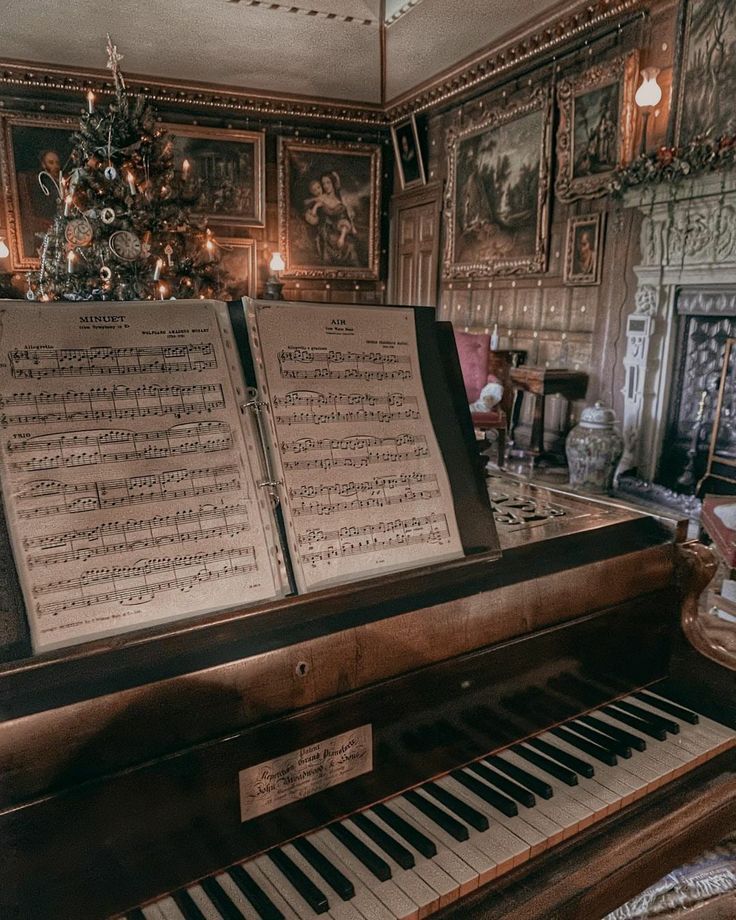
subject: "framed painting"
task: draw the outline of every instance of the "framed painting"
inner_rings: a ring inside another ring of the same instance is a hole
[[[682,11],[682,25],[678,58],[679,68],[677,111],[675,127],[675,145],[685,145],[696,138],[707,135],[714,141],[722,136],[736,134],[736,111],[733,104],[736,93],[736,68],[733,55],[736,44],[736,6],[732,0],[687,0]]]
[[[445,199],[445,235],[446,243],[443,273],[447,278],[488,276],[545,271],[547,261],[551,118],[551,96],[545,88],[538,88],[527,101],[489,111],[478,121],[458,131],[450,129],[447,140],[447,187]]]
[[[379,212],[381,161],[381,146],[360,143],[302,140],[280,137],[279,142],[278,167],[279,230],[280,249],[285,261],[284,277],[377,280],[379,273]]]
[[[218,295],[221,299],[230,300],[240,299],[244,296],[256,297],[258,284],[256,256],[256,243],[254,239],[238,237],[218,237],[217,242],[220,252],[220,266],[223,272],[223,283]]]
[[[165,128],[173,137],[174,167],[186,178],[185,190],[191,212],[205,217],[210,224],[265,226],[265,158],[263,133],[175,124],[166,124]]]
[[[400,182],[402,190],[426,184],[426,178],[415,117],[412,113],[410,119],[391,127],[391,133]]]
[[[567,285],[598,285],[601,279],[601,258],[604,214],[600,213],[583,216],[576,216],[568,219],[567,226],[563,280]]]
[[[59,195],[58,186],[61,174],[69,171],[73,132],[78,128],[78,119],[47,116],[9,114],[2,119],[2,149],[0,155],[0,168],[7,225],[11,269],[15,271],[33,269],[39,267],[39,252],[44,235],[51,225],[56,214]]]
[[[567,202],[582,198],[591,198],[605,194],[610,177],[615,169],[631,160],[633,152],[635,120],[635,96],[638,71],[638,52],[632,52],[593,67],[578,76],[561,80],[557,89],[559,124],[557,135],[557,173],[555,190],[559,199]]]

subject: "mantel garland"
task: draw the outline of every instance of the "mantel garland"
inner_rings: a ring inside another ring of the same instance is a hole
[[[661,183],[676,183],[687,177],[706,172],[712,172],[733,167],[736,163],[736,135],[725,135],[716,140],[701,136],[695,138],[687,145],[676,147],[662,146],[655,153],[640,156],[629,164],[618,168],[614,173],[608,185],[610,194],[614,197],[621,197],[626,190],[639,185]]]

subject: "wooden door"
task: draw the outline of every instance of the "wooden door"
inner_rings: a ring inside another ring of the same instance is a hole
[[[437,186],[423,188],[395,199],[392,205],[392,253],[390,279],[390,300],[393,304],[436,306],[440,223],[440,190]]]

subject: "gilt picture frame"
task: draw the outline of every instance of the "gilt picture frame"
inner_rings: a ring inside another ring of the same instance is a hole
[[[379,214],[380,205],[381,147],[376,144],[325,141],[280,137],[278,149],[278,201],[280,250],[285,262],[282,278],[377,280],[379,276],[380,233]]]
[[[559,119],[557,134],[557,171],[555,190],[557,197],[564,202],[597,197],[606,193],[611,176],[616,168],[629,162],[633,155],[636,114],[634,98],[639,67],[639,52],[632,52],[594,66],[579,75],[561,80],[557,88]]]
[[[542,272],[546,269],[548,252],[551,145],[551,95],[545,87],[539,87],[525,100],[491,109],[474,122],[458,130],[450,129],[447,136],[447,181],[444,212],[445,228],[445,249],[442,274],[446,278],[465,278]]]
[[[58,185],[60,175],[68,175],[70,169],[69,158],[73,145],[72,138],[79,125],[78,119],[57,116],[8,113],[1,118],[0,173],[11,271],[24,271],[38,269],[40,262],[39,253],[44,235],[52,224],[56,213],[59,194]],[[43,170],[47,173],[39,182],[39,175]]]
[[[732,101],[736,92],[736,70],[731,49],[736,45],[736,7],[731,0],[682,0],[680,32],[676,57],[678,62],[676,84],[677,102],[675,110],[674,143],[678,146],[686,145],[698,137],[707,137],[716,141],[720,136],[736,134],[736,118]]]
[[[261,227],[265,225],[265,136],[263,132],[228,129],[216,129],[192,125],[165,123],[164,127],[173,139],[174,168],[181,174],[187,161],[187,181],[183,187],[191,215],[206,218],[208,224]]]
[[[219,297],[226,300],[239,300],[244,296],[257,297],[258,282],[257,265],[257,244],[255,239],[242,237],[226,237],[218,235],[216,239],[220,254],[220,265],[228,276],[224,282]]]
[[[605,213],[569,217],[567,224],[563,280],[566,285],[576,286],[595,285],[600,284],[601,278],[602,245]]]
[[[391,127],[391,133],[398,173],[402,191],[426,184],[426,178],[415,116],[412,114],[410,118]]]

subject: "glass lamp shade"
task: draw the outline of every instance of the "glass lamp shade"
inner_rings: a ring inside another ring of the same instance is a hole
[[[635,101],[638,107],[643,108],[656,106],[662,100],[662,90],[657,82],[658,68],[650,67],[641,70],[642,82],[635,95]]]
[[[279,252],[274,252],[272,256],[269,264],[269,268],[271,273],[275,273],[285,270],[285,265],[284,260]]]

